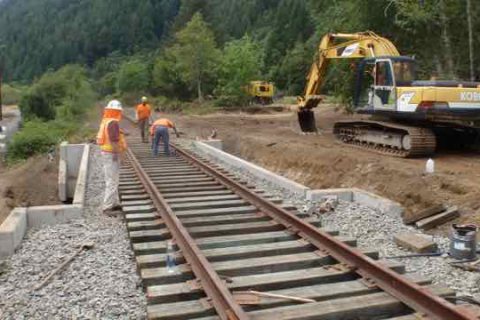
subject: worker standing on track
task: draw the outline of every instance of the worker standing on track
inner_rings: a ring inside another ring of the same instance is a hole
[[[149,104],[148,105],[148,100],[145,96],[140,100],[143,100],[141,104],[137,105],[136,110],[136,118],[141,134],[142,142],[147,143],[148,143],[148,136],[146,133],[150,124],[152,119],[151,116],[151,108]]]
[[[105,192],[103,204],[103,213],[110,216],[114,215],[121,209],[119,196],[118,192],[120,164],[122,154],[126,149],[126,142],[124,137],[124,133],[120,127],[120,121],[122,117],[123,109],[121,103],[117,100],[111,100],[105,108],[104,114],[97,136],[97,144],[100,146],[105,178]]]
[[[157,157],[159,152],[158,150],[159,146],[160,140],[162,140],[164,147],[164,151],[167,156],[171,155],[170,154],[169,145],[169,133],[168,129],[171,128],[173,129],[178,139],[179,134],[174,123],[168,119],[164,118],[160,118],[154,122],[150,128],[150,134],[152,137],[152,146],[153,156]]]

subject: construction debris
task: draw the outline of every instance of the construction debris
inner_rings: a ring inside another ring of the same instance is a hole
[[[417,221],[415,224],[416,227],[425,230],[430,229],[458,217],[459,215],[458,207],[454,206],[439,214],[434,215],[424,219]]]
[[[413,216],[404,217],[403,220],[405,224],[411,224],[417,222],[417,221],[434,215],[445,211],[448,208],[443,204],[438,204],[425,209],[418,212],[412,215]]]
[[[431,240],[431,237],[427,235],[409,232],[403,232],[394,236],[394,240],[396,244],[400,246],[418,253],[425,253],[436,252],[438,249],[437,244]]]
[[[51,278],[62,270],[77,256],[85,250],[89,250],[93,248],[94,244],[91,242],[85,242],[87,243],[82,243],[77,251],[73,254],[58,267],[50,273],[49,274],[39,285],[34,288],[34,292],[36,290],[42,289],[41,288],[48,283]]]

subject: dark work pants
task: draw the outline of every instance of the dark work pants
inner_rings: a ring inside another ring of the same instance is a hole
[[[159,150],[158,152],[160,140],[162,140],[162,141],[164,145],[164,151],[166,155],[170,155],[169,148],[169,136],[168,127],[158,126],[155,131],[154,134],[152,146],[154,156],[158,156]]]

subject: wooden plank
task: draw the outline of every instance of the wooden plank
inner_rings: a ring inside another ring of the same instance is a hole
[[[208,304],[201,303],[198,299],[197,301],[190,301],[173,303],[167,304],[163,304],[153,305],[147,306],[147,316],[149,320],[155,319],[160,320],[174,319],[179,320],[188,320],[192,319],[196,317],[214,315],[215,313],[214,309],[206,307]]]
[[[236,247],[222,248],[203,250],[203,253],[210,262],[215,262],[229,260],[233,260],[282,255],[305,252],[312,252],[312,245],[295,240],[293,241],[288,241],[272,243],[249,245]],[[141,255],[136,257],[137,264],[141,267],[158,267],[165,266],[166,262],[166,254],[153,254],[151,255]],[[176,255],[176,263],[181,264],[185,263],[185,260],[179,251]]]
[[[137,213],[126,214],[125,217],[126,221],[129,222],[137,221],[152,220],[156,219],[160,216],[158,214],[154,212],[155,213],[141,213],[135,214]]]
[[[224,225],[204,226],[186,228],[192,237],[197,238],[212,236],[230,235],[237,234],[249,234],[257,232],[276,231],[285,229],[286,228],[282,225],[272,221],[263,221],[259,222],[245,223]]]
[[[252,320],[259,319],[263,320],[312,319],[369,319],[395,315],[400,315],[408,311],[408,307],[387,293],[377,293],[325,301],[270,309],[251,312],[249,314]],[[453,294],[452,290],[435,286],[428,286],[435,294],[443,296]]]
[[[226,188],[221,185],[212,185],[208,186],[203,186],[197,187],[199,186],[183,187],[168,187],[162,188],[161,193],[161,194],[166,196],[167,195],[171,193],[186,192],[206,191],[219,190],[226,190]]]
[[[220,195],[198,196],[187,197],[177,198],[170,198],[166,199],[169,204],[179,203],[194,202],[208,201],[229,200],[236,200],[241,198],[237,195],[233,194],[229,194],[225,195]]]
[[[226,215],[238,213],[254,213],[258,211],[254,206],[248,205],[243,206],[231,208],[220,208],[208,209],[186,210],[175,210],[175,215],[180,218],[201,217],[210,217],[218,215]]]
[[[269,257],[265,257],[246,259],[235,261],[212,262],[212,265],[217,272],[223,276],[233,277],[247,275],[281,272],[291,270],[305,269],[318,267],[336,262],[329,256],[320,256],[314,253],[301,253],[299,254],[293,254]],[[178,273],[173,274],[163,267],[157,268],[145,268],[140,271],[142,280],[148,285],[170,283],[175,282],[172,278],[177,279]],[[378,252],[371,250],[363,253],[373,258],[378,258]],[[189,268],[184,264],[176,266],[180,272],[189,272]]]
[[[168,205],[175,211],[176,210],[183,210],[202,209],[217,208],[221,208],[239,206],[243,206],[247,204],[243,199],[240,199],[236,200],[214,201],[198,202],[184,203],[172,204]]]
[[[150,199],[150,197],[145,193],[141,194],[127,195],[120,195],[121,200],[124,201],[130,201],[141,200]]]
[[[196,187],[204,187],[218,185],[218,183],[212,180],[212,181],[199,182],[183,183],[184,182],[176,183],[164,183],[166,184],[161,183],[157,183],[155,184],[159,189],[161,193],[165,192],[162,190],[166,189],[177,188],[186,188],[195,186]]]
[[[210,177],[202,177],[198,178],[186,178],[172,179],[156,178],[150,179],[156,184],[162,186],[174,184],[179,183],[190,183],[209,182],[214,181],[214,179]]]
[[[328,266],[307,269],[303,270],[285,271],[272,274],[263,274],[233,277],[227,282],[227,286],[232,290],[238,291],[251,289],[259,291],[278,290],[296,287],[308,286],[314,284],[327,284],[342,281],[355,280],[357,276],[349,270],[342,269],[339,265],[332,265]],[[187,283],[174,283],[176,284],[146,286],[148,303],[172,302],[184,299],[193,299],[198,297],[202,292],[200,288],[191,285]],[[395,271],[403,270],[397,262],[386,264]]]
[[[155,230],[160,228],[164,228],[166,227],[164,222],[160,219],[155,219],[153,220],[140,221],[128,222],[127,225],[127,229],[130,231],[151,230]]]
[[[255,214],[244,213],[240,214],[234,214],[222,216],[214,216],[207,219],[203,217],[197,218],[189,218],[181,219],[183,225],[187,227],[202,226],[214,225],[225,224],[232,224],[265,221],[271,220],[271,218],[265,215]]]
[[[425,209],[415,213],[407,217],[404,217],[403,220],[405,224],[411,224],[417,221],[431,216],[442,212],[448,209],[447,208],[444,204],[438,204]]]
[[[455,206],[450,208],[446,211],[442,213],[433,216],[420,220],[415,223],[416,227],[422,229],[427,230],[451,220],[457,218],[459,215],[458,207]]]
[[[230,190],[225,189],[223,190],[201,191],[185,192],[184,192],[165,194],[163,195],[165,199],[178,198],[195,197],[202,196],[206,196],[225,195],[232,194],[234,193]]]
[[[144,242],[158,241],[163,240],[170,239],[171,235],[167,229],[156,229],[154,230],[147,230],[133,231],[129,231],[129,236],[131,240],[133,243]]]
[[[134,213],[149,213],[156,212],[156,210],[154,206],[152,205],[140,205],[138,206],[133,206],[123,207],[122,210],[125,214]]]
[[[144,199],[142,200],[122,200],[121,203],[122,206],[125,207],[148,205],[152,205],[152,201],[149,199]]]

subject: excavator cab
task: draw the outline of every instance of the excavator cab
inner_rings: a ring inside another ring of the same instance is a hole
[[[360,62],[357,71],[355,90],[353,102],[354,107],[358,112],[367,113],[372,113],[375,111],[396,111],[397,105],[396,89],[398,86],[403,87],[407,87],[411,85],[415,78],[415,61],[412,57],[378,57],[365,59]]]

